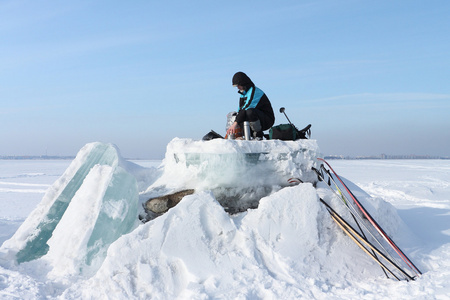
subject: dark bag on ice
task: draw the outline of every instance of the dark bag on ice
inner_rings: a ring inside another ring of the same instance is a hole
[[[213,130],[212,130],[201,139],[205,141],[206,141],[219,138],[223,139],[223,137],[219,134]]]
[[[269,131],[269,139],[290,140],[307,139],[311,134],[311,129],[310,131],[311,124],[310,124],[303,129],[299,130],[294,126],[290,124],[279,124],[281,125],[273,126]]]

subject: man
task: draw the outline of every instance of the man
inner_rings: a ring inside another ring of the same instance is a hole
[[[244,72],[237,72],[232,79],[232,84],[238,88],[238,93],[241,94],[239,102],[239,108],[234,123],[227,129],[227,135],[234,134],[237,132],[238,128],[243,128],[243,122],[248,120],[254,138],[260,140],[263,138],[263,131],[271,128],[274,123],[275,119],[274,113],[270,101],[263,91],[256,87],[249,77]]]

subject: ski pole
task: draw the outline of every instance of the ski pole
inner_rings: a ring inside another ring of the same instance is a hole
[[[287,119],[291,126],[293,126],[295,129],[295,127],[291,122],[285,112],[285,108],[283,107],[281,107],[279,111],[281,112],[279,113],[283,113]]]

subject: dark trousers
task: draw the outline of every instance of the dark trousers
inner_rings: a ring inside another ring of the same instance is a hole
[[[261,110],[253,108],[254,109],[250,109],[246,110],[245,120],[249,122],[255,122],[260,119],[262,130],[263,131],[270,129],[273,125],[274,124],[274,120],[269,116],[263,113]],[[243,128],[242,124],[238,124]]]

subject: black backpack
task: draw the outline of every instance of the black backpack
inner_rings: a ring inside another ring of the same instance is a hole
[[[302,139],[306,139],[310,138],[311,134],[311,129],[310,131],[311,124],[310,124],[301,130],[299,130],[294,126],[290,124],[279,124],[281,125],[273,126],[269,131],[269,139],[276,139],[288,141],[289,140],[293,141],[294,140]]]

